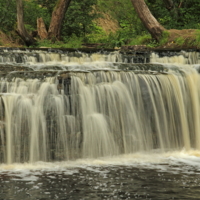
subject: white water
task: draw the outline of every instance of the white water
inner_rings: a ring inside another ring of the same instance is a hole
[[[51,170],[56,165],[65,167],[83,163],[94,165],[96,161],[105,165],[110,164],[143,163],[161,163],[170,162],[170,154],[178,162],[179,158],[183,155],[190,160],[190,152],[200,150],[200,118],[199,114],[200,94],[199,88],[200,78],[195,68],[191,65],[181,65],[192,61],[185,62],[175,59],[177,64],[164,66],[169,69],[168,74],[162,74],[152,75],[148,73],[138,74],[133,71],[104,71],[111,67],[117,69],[113,62],[121,62],[119,53],[109,54],[102,57],[102,54],[86,55],[82,54],[80,58],[68,57],[57,54],[49,54],[39,54],[41,61],[51,64],[56,63],[63,67],[67,65],[78,67],[78,71],[65,76],[61,75],[63,79],[60,83],[56,77],[40,79],[33,79],[29,78],[25,80],[14,75],[10,83],[5,77],[1,79],[0,88],[1,97],[0,114],[1,118],[0,129],[0,161],[8,165],[1,165],[0,169],[6,170],[6,167],[16,169],[25,167],[42,168],[49,165]],[[37,61],[30,57],[25,56],[26,65],[31,66],[36,70],[40,68],[41,64],[37,65]],[[156,60],[152,54],[152,62],[165,62],[166,58]],[[88,72],[92,67],[105,70],[103,71]],[[65,82],[66,77],[70,77],[70,86]],[[57,163],[43,163],[46,161],[64,161]],[[24,164],[12,165],[12,163],[36,163],[34,164]],[[159,153],[154,154],[148,153],[157,149]],[[87,72],[77,72],[87,68]],[[82,158],[76,162],[69,161]]]
[[[157,53],[152,53],[151,56],[151,62],[165,63],[169,63],[184,64],[200,64],[200,56],[199,52],[188,52],[182,51],[178,53],[176,54],[178,55],[172,56],[164,56],[160,57]]]
[[[75,161],[49,162],[43,162],[27,163],[19,164],[21,163],[5,164],[0,164],[0,174],[5,174],[11,177],[10,180],[19,181],[26,181],[32,184],[37,181],[39,176],[41,176],[44,171],[47,175],[49,172],[49,176],[56,179],[56,174],[63,173],[66,175],[70,175],[78,173],[78,170],[82,168],[92,172],[97,172],[106,177],[109,172],[106,168],[121,166],[128,167],[144,169],[151,169],[155,170],[159,173],[166,172],[174,174],[184,173],[185,174],[191,174],[195,173],[196,175],[200,174],[199,167],[200,169],[200,152],[193,150],[188,151],[183,150],[177,151],[162,153],[158,151],[152,152],[143,152],[131,154],[126,154],[118,156],[108,157],[102,157],[94,159],[78,159]]]
[[[26,65],[33,66],[33,67],[38,69],[47,67],[53,65],[60,66],[65,68],[66,66],[71,70],[73,70],[77,68],[80,70],[80,65],[82,69],[89,69],[100,68],[100,69],[104,68],[108,68],[112,67],[114,62],[123,62],[122,59],[122,55],[118,52],[112,52],[100,53],[102,52],[93,53],[71,52],[58,52],[60,53],[52,52],[48,52],[40,50],[36,51],[37,50],[33,51],[25,50],[27,51],[15,50],[9,51],[4,49],[4,53],[0,53],[0,63],[22,63]]]

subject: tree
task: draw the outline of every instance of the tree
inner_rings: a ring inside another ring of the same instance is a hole
[[[199,23],[200,7],[199,0],[147,0],[146,2],[148,7],[155,18],[167,29],[199,29]]]
[[[48,38],[51,39],[57,39],[59,40],[60,38],[62,23],[66,12],[68,8],[71,1],[72,0],[58,0],[54,9],[52,13],[52,16],[48,32]]]
[[[54,40],[58,40],[60,39],[62,23],[66,12],[68,8],[71,1],[72,0],[57,0],[56,4],[53,10],[50,25],[48,30],[48,34],[46,34],[46,38],[48,37],[49,39]],[[18,34],[23,40],[27,46],[29,46],[35,43],[35,41],[33,37],[29,34],[25,28],[24,24],[23,13],[23,5],[22,0],[16,0],[17,6],[17,31],[16,31]],[[40,35],[41,37],[41,28],[44,34],[44,29],[45,29],[43,20],[40,18],[38,21],[38,28],[39,26],[38,32]],[[42,39],[46,39],[44,37],[44,35]]]
[[[80,37],[84,37],[84,38],[89,34],[93,32],[94,33],[96,29],[95,28],[95,19],[96,19],[101,15],[96,12],[96,9],[94,9],[97,4],[97,0],[73,0],[70,4],[70,5],[66,13],[63,23],[61,34],[63,39],[67,39],[72,36],[73,37],[75,36]]]
[[[162,36],[162,34],[165,29],[156,19],[151,13],[149,9],[144,0],[131,0],[134,7],[140,19],[146,28],[152,36],[152,37],[158,41]]]
[[[44,25],[44,23],[40,17],[37,21],[38,29],[38,35],[39,35],[41,39],[46,39],[48,38],[54,41],[56,40],[67,39],[70,37],[84,37],[88,34],[94,31],[94,19],[96,19],[98,15],[94,9],[94,7],[97,3],[97,0],[74,0],[65,4],[68,7],[62,10],[63,15],[64,13],[64,18],[62,18],[62,24],[61,21],[59,7],[64,8],[63,6],[59,6],[57,2],[56,6],[55,7],[55,2],[51,1],[53,0],[48,0],[48,4],[46,0],[37,0],[38,5],[39,4],[50,13],[52,13],[51,22],[49,26],[47,20]],[[46,34],[44,29],[45,25],[46,24],[49,28],[46,38],[45,37]],[[58,20],[60,20],[60,25],[58,28]],[[58,30],[53,33],[52,30],[56,30],[54,29]],[[59,3],[63,3],[65,1],[59,2],[58,0]]]
[[[16,31],[18,34],[23,40],[27,46],[33,45],[35,42],[34,38],[30,35],[29,34],[26,30],[24,25],[23,10],[23,5],[22,0],[16,0],[17,6],[17,29]]]

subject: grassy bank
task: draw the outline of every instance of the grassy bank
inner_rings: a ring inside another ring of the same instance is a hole
[[[41,48],[39,47],[56,48],[81,48],[85,47],[94,48],[119,48],[122,46],[143,45],[149,48],[161,48],[165,49],[165,48],[169,49],[177,48],[181,49],[200,48],[200,30],[192,29],[177,30],[175,29],[168,30],[163,32],[163,35],[159,43],[152,39],[151,35],[145,33],[139,36],[134,37],[134,38],[129,35],[125,32],[124,34],[122,30],[119,30],[114,33],[112,32],[108,34],[103,29],[99,29],[96,33],[90,34],[85,37],[78,37],[74,35],[63,41],[57,41],[53,42],[49,40],[41,40],[37,39],[37,43],[32,47],[36,47]],[[25,47],[20,39],[17,40],[12,38],[13,37],[7,35],[0,31],[0,46],[9,47]]]

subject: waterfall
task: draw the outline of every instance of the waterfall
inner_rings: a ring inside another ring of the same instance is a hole
[[[171,150],[192,149],[200,149],[200,86],[200,76],[198,72],[199,52],[184,52],[176,58],[159,57],[156,53],[151,53],[151,63],[139,63],[127,62],[119,52],[93,53],[88,54],[77,52],[72,53],[35,51],[9,51],[4,49],[0,54],[0,141],[0,163],[48,161],[58,161],[82,158],[92,158],[157,150],[163,152]]]

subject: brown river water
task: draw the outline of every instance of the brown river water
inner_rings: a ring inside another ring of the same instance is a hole
[[[57,199],[61,200],[68,199],[80,200],[89,199],[144,199],[159,200],[176,199],[183,200],[200,199],[200,159],[196,151],[187,152],[183,151],[181,152],[170,152],[163,154],[158,153],[148,154],[133,154],[107,158],[91,159],[82,159],[74,161],[49,163],[39,162],[32,164],[25,163],[23,164],[0,165],[0,200],[19,200],[23,199],[32,200],[38,200]]]

